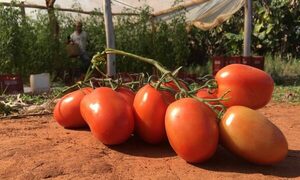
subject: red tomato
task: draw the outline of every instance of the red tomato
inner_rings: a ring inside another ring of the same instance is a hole
[[[177,92],[179,92],[180,91],[176,84],[175,85],[174,81],[170,81],[162,83],[163,85],[173,89]],[[188,87],[183,81],[179,80],[179,84],[186,90],[188,91],[190,89]]]
[[[105,87],[101,87],[96,89],[91,93],[84,97],[81,102],[80,109],[82,115],[88,124],[90,128],[93,135],[100,141],[104,144],[109,145],[113,145],[122,143],[126,141],[131,135],[133,131],[134,127],[134,118],[132,106],[117,92],[116,92],[110,88]]]
[[[213,92],[209,92],[209,89],[205,88],[203,89],[201,89],[197,91],[196,96],[200,98],[209,100],[210,99],[215,99],[219,98],[217,96],[217,94],[215,90]],[[220,104],[217,102],[219,101],[212,101],[210,102],[209,103],[209,104],[214,105]],[[223,109],[220,107],[216,107],[216,110],[220,111]]]
[[[222,144],[228,149],[235,154],[251,162],[264,165],[273,164],[282,161],[286,157],[288,150],[288,145],[286,139],[280,129],[271,122],[264,116],[257,111],[251,109],[246,107],[240,106],[233,106],[228,108],[221,120],[220,125],[220,136]]]
[[[217,148],[218,144],[218,137],[219,135],[216,114],[205,104],[199,101],[192,98],[184,98],[174,102],[170,104],[166,112],[165,120],[165,124],[167,136],[170,143],[175,152],[182,158],[188,162],[195,163],[202,162],[210,158],[215,152]]]
[[[133,105],[135,94],[130,88],[124,87],[120,87],[116,89],[117,92],[124,98],[125,98],[126,101],[131,105]]]
[[[228,107],[232,106],[237,105],[245,106],[254,109],[258,109],[265,106],[270,100],[272,96],[272,93],[274,88],[274,84],[273,80],[270,75],[265,72],[261,70],[247,65],[239,64],[233,64],[226,66],[219,71],[218,72],[215,77],[218,85],[218,97],[220,97],[228,90],[232,91],[225,96],[230,99],[227,101],[223,101],[223,104]]]
[[[90,88],[83,88],[70,93],[62,97],[57,103],[54,109],[54,119],[62,126],[66,128],[78,128],[87,127],[87,125],[80,113],[80,103],[82,99],[85,95],[90,93],[94,89]]]
[[[216,92],[209,92],[209,89],[205,88],[203,89],[201,89],[197,91],[196,96],[203,99],[216,99],[218,98]],[[211,102],[211,104],[216,104],[215,102]]]
[[[134,102],[135,120],[136,130],[140,137],[145,141],[149,143],[154,144],[159,143],[166,139],[165,128],[164,123],[165,113],[167,108],[170,103],[174,101],[174,97],[166,91],[159,91],[147,84],[138,91],[135,97]]]

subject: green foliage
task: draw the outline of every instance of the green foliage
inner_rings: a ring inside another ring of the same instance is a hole
[[[295,104],[299,104],[300,102],[300,86],[275,86],[272,99],[275,101],[280,102],[286,102]]]
[[[221,25],[209,31],[204,31],[193,27],[185,28],[185,17],[181,14],[167,22],[159,21],[153,23],[150,14],[152,10],[148,7],[143,7],[136,11],[140,16],[119,16],[114,18],[115,26],[116,48],[150,58],[158,60],[170,69],[183,65],[187,71],[202,74],[202,71],[209,72],[205,70],[212,56],[217,55],[242,55],[243,45],[243,28],[244,14],[243,10],[238,11],[233,17]],[[62,77],[65,70],[80,66],[78,59],[68,59],[65,48],[67,38],[74,30],[75,17],[62,12],[55,12],[60,25],[59,42],[53,41],[49,26],[49,16],[43,11],[37,11],[37,19],[28,18],[23,19],[19,8],[7,7],[0,6],[0,74],[5,73],[21,74],[26,81],[31,73],[49,72],[53,75],[57,74]],[[267,59],[266,69],[276,78],[284,76],[299,75],[296,71],[299,67],[295,60],[286,64],[285,58],[289,57],[300,59],[300,5],[297,1],[279,0],[272,1],[253,1],[254,24],[252,40],[252,50],[254,54],[271,56]],[[91,56],[105,49],[105,31],[103,18],[96,15],[84,17],[79,14],[76,16],[83,20],[84,30],[88,32],[89,36],[88,50]],[[117,72],[147,72],[152,73],[152,67],[147,65],[135,62],[124,57],[117,57]],[[284,66],[284,71],[276,66]],[[77,3],[74,8],[81,9]],[[279,53],[281,58],[276,59]]]
[[[185,26],[185,21],[184,16],[178,16],[174,18],[169,22],[160,21],[155,23],[151,21],[150,11],[151,13],[149,6],[141,9],[139,17],[120,16],[117,20],[117,25],[115,30],[116,36],[116,47],[119,49],[146,57],[158,60],[169,68],[174,69],[180,65],[184,65],[189,53],[187,33]],[[141,72],[152,72],[151,66],[134,62],[122,57],[117,62],[118,71]]]
[[[22,47],[21,49],[20,45],[22,42],[22,36],[19,35],[22,33],[21,27],[20,16],[20,10],[11,7],[5,8],[2,6],[0,6],[0,25],[1,29],[0,34],[0,55],[1,59],[0,64],[1,70],[0,72],[4,73],[11,72],[15,72],[17,64],[22,58]]]
[[[283,56],[287,56],[290,55],[294,57],[299,57],[300,53],[300,4],[298,1],[280,0],[273,0],[263,4],[264,1],[255,1],[254,4],[255,13],[254,22],[254,31],[253,50],[257,51],[263,55],[269,53],[273,54],[279,53]]]
[[[194,75],[198,75],[196,76],[202,77],[208,74],[212,74],[212,70],[211,65],[212,67],[211,61],[208,61],[207,64],[203,65],[188,66],[183,70],[189,74]]]
[[[269,73],[272,77],[274,80],[276,84],[293,85],[299,85],[300,83],[300,59],[296,59],[291,57],[283,57],[279,55],[275,56],[267,55],[265,58],[265,71]]]

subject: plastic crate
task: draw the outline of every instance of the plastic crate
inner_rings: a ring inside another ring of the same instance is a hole
[[[21,76],[17,75],[13,75],[7,74],[5,75],[0,75],[0,93],[11,94],[23,93],[24,91],[23,86],[23,82]]]
[[[213,75],[214,75],[222,68],[228,65],[233,64],[243,64],[251,66],[259,69],[264,70],[264,57],[262,56],[251,56],[247,57],[239,56],[227,56],[229,57],[221,56],[216,56],[212,58],[213,62]]]
[[[242,57],[240,56],[228,56],[230,57],[226,57],[226,65],[233,64],[240,64],[242,60]]]
[[[264,57],[262,56],[253,56],[251,57],[242,57],[242,63],[259,69],[264,70]]]

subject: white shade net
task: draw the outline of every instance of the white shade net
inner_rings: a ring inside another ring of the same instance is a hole
[[[187,23],[191,24],[201,29],[206,30],[213,28],[219,25],[228,19],[244,5],[245,0],[191,0],[180,5],[157,13],[155,13],[156,19],[168,21],[169,19],[179,13],[185,13],[186,17]]]

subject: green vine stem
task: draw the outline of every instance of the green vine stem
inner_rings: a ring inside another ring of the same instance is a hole
[[[225,94],[222,97],[213,99],[206,99],[200,98],[194,95],[194,93],[200,89],[207,87],[211,89],[217,88],[217,84],[215,80],[213,79],[208,80],[203,86],[194,90],[188,91],[180,84],[179,80],[175,77],[178,72],[180,68],[172,72],[167,69],[160,63],[153,59],[147,58],[133,54],[124,51],[113,49],[108,48],[100,54],[101,53],[97,53],[93,58],[92,62],[97,63],[98,60],[103,61],[106,54],[113,54],[125,56],[133,58],[152,65],[156,68],[163,74],[162,76],[154,87],[155,89],[160,88],[160,86],[165,78],[170,78],[180,90],[178,94],[174,96],[179,98],[186,97],[191,97],[196,99],[206,104],[213,110],[218,114],[218,117],[221,117],[222,113],[226,107],[222,104],[221,105],[220,101],[226,100],[224,96],[230,92],[223,93]],[[218,102],[220,103],[217,105],[213,105],[209,102]],[[217,107],[221,107],[221,111],[217,111]],[[168,88],[162,87],[162,89],[168,90]],[[153,78],[149,78],[150,80],[150,86],[151,84],[151,79]]]
[[[147,58],[133,54],[124,51],[113,49],[108,48],[102,53],[100,54],[112,54],[121,55],[129,57],[136,59],[137,59],[144,62],[152,65],[158,69],[163,75],[165,77],[170,77],[179,89],[181,92],[188,93],[180,84],[176,78],[174,76],[172,72],[167,69],[160,63],[153,59]],[[174,70],[177,71],[179,70]]]
[[[167,74],[172,72],[168,70],[162,65],[162,64],[152,59],[148,58],[147,58],[140,56],[125,52],[125,51],[118,50],[107,48],[109,49],[105,49],[104,53],[108,54],[112,54],[121,55],[134,58],[137,59],[138,59],[149,64],[151,64],[157,68],[158,70],[164,74]]]

